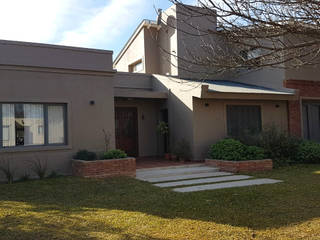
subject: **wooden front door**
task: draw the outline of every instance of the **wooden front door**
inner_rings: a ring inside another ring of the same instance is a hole
[[[116,138],[116,148],[119,149],[124,150],[128,155],[129,156],[134,156],[134,157],[138,156],[139,152],[138,151],[138,127],[137,108],[131,107],[116,107],[115,110],[115,116]]]

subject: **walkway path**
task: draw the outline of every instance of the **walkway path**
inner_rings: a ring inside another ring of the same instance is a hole
[[[281,180],[267,179],[268,178],[255,179],[251,176],[245,175],[237,175],[227,172],[220,172],[217,168],[209,167],[203,164],[190,164],[187,165],[164,167],[137,169],[137,174],[136,178],[143,181],[147,181],[153,183],[153,185],[163,188],[172,188],[173,191],[178,192],[192,192],[227,188],[251,186],[254,185],[270,184],[282,182]]]

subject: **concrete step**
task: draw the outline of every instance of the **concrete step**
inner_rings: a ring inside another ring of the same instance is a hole
[[[136,178],[140,180],[147,181],[152,183],[161,182],[165,182],[174,181],[192,179],[201,178],[212,177],[223,176],[234,175],[232,174],[233,173],[212,171],[213,172],[199,173],[187,174],[170,176],[156,177],[148,176],[150,177],[145,177],[137,176]]]
[[[193,192],[209,190],[221,189],[228,188],[240,187],[257,185],[270,184],[272,184],[281,182],[283,181],[271,179],[265,179],[267,178],[263,179],[259,179],[247,180],[231,182],[219,183],[215,184],[211,184],[195,186],[178,188],[174,188],[173,191],[178,192]]]
[[[136,173],[137,177],[146,178],[150,177],[154,178],[157,177],[176,176],[190,174],[206,173],[211,172],[215,172],[219,170],[216,168],[204,166],[199,166],[201,167],[192,167],[180,168],[157,170],[153,170],[141,172],[138,172]]]
[[[199,167],[208,166],[202,163],[198,163],[200,164],[188,164],[172,166],[162,167],[146,168],[137,169],[136,172],[136,173],[140,173],[147,172],[154,170],[160,170],[175,169],[184,168]]]
[[[211,178],[207,178],[190,180],[178,181],[173,182],[159,183],[153,185],[164,188],[165,187],[173,187],[187,185],[191,185],[208,183],[221,182],[229,181],[242,180],[251,178],[251,176],[243,175],[232,175],[234,176],[215,177]]]

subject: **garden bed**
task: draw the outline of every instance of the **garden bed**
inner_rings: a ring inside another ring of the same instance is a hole
[[[129,157],[127,158],[114,159],[98,160],[93,161],[75,160],[77,159],[72,160],[72,168],[73,176],[77,176],[89,178],[104,178],[118,176],[125,176],[136,177],[136,159]]]
[[[228,161],[224,160],[206,159],[205,162],[206,165],[213,166],[218,168],[222,171],[235,172],[233,173],[244,172],[253,172],[264,171],[268,171],[272,170],[273,166],[273,163],[271,159],[256,160],[242,161]]]

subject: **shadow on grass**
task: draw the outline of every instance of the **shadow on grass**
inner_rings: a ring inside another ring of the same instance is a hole
[[[78,218],[74,216],[69,216],[66,214],[59,214],[59,217],[55,216],[53,222],[51,218],[47,220],[41,217],[27,216],[7,216],[1,219],[0,220],[0,239],[30,240],[41,239],[75,239],[79,240],[84,239],[89,240],[104,239],[108,239],[112,236],[116,236],[115,239],[122,239],[129,240],[133,239],[150,240],[166,240],[162,238],[156,238],[142,234],[130,234],[126,233],[124,228],[116,228],[110,225],[100,221],[93,221],[91,218],[90,222],[85,222],[82,218]],[[15,227],[12,227],[12,223],[14,223]],[[77,223],[74,226],[73,223]]]
[[[115,228],[109,225],[98,226],[102,223],[91,221],[80,225],[79,229],[74,231],[67,231],[68,222],[82,223],[83,218],[76,219],[76,216],[82,216],[103,210],[119,210],[144,213],[151,215],[169,219],[179,218],[226,224],[241,227],[246,227],[256,230],[261,230],[280,227],[303,222],[320,217],[320,175],[313,173],[320,170],[320,165],[308,165],[280,169],[269,173],[258,174],[257,177],[267,177],[284,180],[284,183],[240,188],[190,193],[176,193],[169,190],[155,187],[147,183],[128,178],[116,178],[104,180],[94,180],[69,177],[5,185],[0,185],[0,209],[6,209],[8,213],[12,212],[16,215],[0,216],[0,232],[4,231],[8,234],[17,234],[27,236],[22,239],[36,239],[38,233],[52,236],[56,235],[57,239],[96,239],[91,236],[81,236],[81,232],[91,232],[95,229],[104,229],[106,233],[122,235],[122,239],[134,239],[138,236],[131,236],[124,233],[125,229]],[[27,204],[28,206],[21,210],[33,214],[46,213],[57,219],[53,227],[42,219],[20,216],[16,216],[19,207],[14,202]],[[17,228],[9,229],[13,222],[18,222],[17,226],[22,222],[30,223],[35,230],[30,232]],[[139,236],[139,239],[148,239],[161,240],[146,236]],[[55,229],[61,229],[58,233]]]

